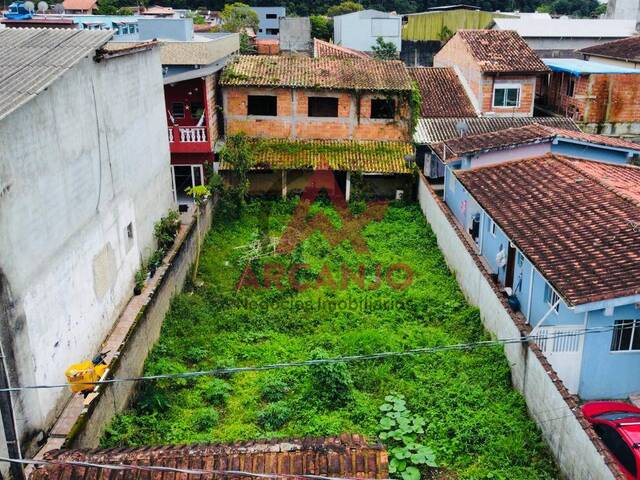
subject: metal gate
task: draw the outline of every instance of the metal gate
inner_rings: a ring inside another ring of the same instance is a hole
[[[565,386],[572,394],[576,394],[579,387],[582,345],[582,340],[584,336],[581,334],[583,329],[582,325],[579,326],[574,325],[570,326],[549,326],[541,327],[537,333],[537,342],[547,359],[563,382]]]

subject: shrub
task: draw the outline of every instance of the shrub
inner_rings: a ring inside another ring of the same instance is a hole
[[[263,429],[271,431],[277,430],[283,427],[289,420],[291,416],[291,411],[288,405],[284,402],[278,402],[267,405],[258,415],[257,422]]]
[[[216,378],[215,377],[209,385],[208,385],[203,394],[204,399],[211,405],[216,406],[223,406],[228,398],[231,391],[231,388],[229,384],[223,380]]]
[[[154,226],[154,233],[159,249],[166,251],[172,246],[178,232],[180,225],[180,216],[177,210],[170,210],[166,216],[161,218]]]
[[[322,363],[311,367],[311,376],[315,391],[319,399],[326,404],[335,408],[341,407],[348,403],[352,397],[353,381],[349,372],[348,367],[345,363]],[[312,354],[314,359],[324,358],[328,358],[327,353],[321,349],[316,349]]]
[[[195,430],[199,432],[204,432],[210,430],[218,424],[219,420],[219,415],[217,411],[211,408],[207,408],[197,412],[194,416],[193,425]]]
[[[281,378],[277,377],[266,377],[263,381],[260,387],[261,398],[267,402],[276,402],[285,398],[290,389],[288,383]]]

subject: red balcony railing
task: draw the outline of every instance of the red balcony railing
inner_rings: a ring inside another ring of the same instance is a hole
[[[211,146],[208,137],[207,127],[198,127],[174,126],[168,128],[168,135],[171,152],[180,153],[188,153],[192,152],[197,153],[211,151]]]

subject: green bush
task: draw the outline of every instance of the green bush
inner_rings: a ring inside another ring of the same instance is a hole
[[[219,415],[217,411],[211,408],[203,409],[194,415],[193,425],[195,430],[199,432],[203,432],[208,431],[215,427],[219,421]]]
[[[223,406],[226,402],[228,398],[231,391],[231,386],[225,381],[220,379],[214,378],[206,388],[204,391],[203,396],[207,403],[214,406]]]
[[[323,363],[310,367],[310,373],[317,398],[333,408],[340,408],[347,404],[352,398],[353,381],[350,374],[348,366],[344,363]],[[329,358],[328,353],[320,348],[311,353],[314,359]]]
[[[282,377],[267,377],[261,382],[260,389],[260,394],[262,399],[267,402],[276,402],[285,398],[290,389],[288,384]]]
[[[166,252],[173,244],[180,227],[180,216],[177,210],[170,210],[167,216],[161,218],[154,226],[154,234],[159,249]]]
[[[270,431],[280,430],[289,420],[291,416],[291,408],[284,402],[277,402],[268,405],[258,414],[257,421],[260,426],[264,429]]]

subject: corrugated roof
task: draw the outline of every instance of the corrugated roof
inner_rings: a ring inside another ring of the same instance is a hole
[[[412,90],[412,81],[402,61],[381,61],[370,59],[351,58],[347,59],[323,58],[314,58],[299,56],[238,56],[232,63],[228,64],[224,71],[220,82],[222,86],[249,86],[352,90],[385,91]]]
[[[543,37],[562,38],[574,38],[578,37],[595,38],[621,38],[630,36],[635,33],[635,20],[599,19],[577,19],[565,18],[547,19],[528,16],[523,18],[495,18],[495,28],[502,30],[516,30],[520,36],[527,38]]]
[[[422,103],[420,116],[426,118],[449,117],[472,117],[477,115],[469,97],[454,69],[450,67],[417,67],[407,69],[415,80],[420,90]]]
[[[313,49],[314,57],[319,58],[323,57],[336,58],[358,58],[370,60],[370,56],[363,52],[338,45],[318,39],[314,38],[314,47]]]
[[[349,171],[371,173],[403,174],[411,173],[411,169],[407,167],[405,157],[413,152],[413,147],[410,143],[402,142],[362,141],[343,141],[323,140],[305,141],[270,139],[251,139],[254,164],[253,170],[313,170],[327,168],[339,171]],[[223,161],[220,166],[220,170],[228,170],[232,167]]]
[[[563,117],[478,117],[474,118],[423,118],[419,119],[413,139],[416,144],[431,144],[450,139],[460,137],[457,126],[464,126],[467,135],[472,135],[528,125],[535,123],[561,128],[567,130],[579,131],[578,127],[573,120]]]
[[[492,25],[494,17],[502,14],[475,10],[455,9],[448,11],[429,11],[406,15],[406,22],[402,27],[402,39],[408,41],[442,41],[442,34],[444,27],[453,33],[463,29],[475,29],[488,28]]]
[[[113,31],[99,31],[60,29],[7,29],[0,30],[0,119],[5,117],[41,92],[80,60],[89,55],[108,41],[113,35]]]
[[[562,58],[557,59],[543,59],[544,63],[554,72],[560,72],[569,73],[575,76],[579,76],[585,74],[640,74],[640,69],[629,68],[608,64],[600,63],[596,61],[588,61],[577,59]]]
[[[461,30],[456,33],[464,42],[483,72],[488,73],[548,73],[549,69],[540,59],[536,53],[532,50],[519,34],[514,31],[492,30]]]
[[[571,306],[634,295],[640,291],[640,235],[637,230],[640,220],[640,205],[628,197],[624,182],[604,181],[595,169],[596,162],[574,159],[549,154],[542,157],[515,161],[477,169],[455,171],[456,175],[463,185],[515,244]],[[609,171],[624,172],[625,183],[640,184],[640,167],[608,165]]]
[[[101,464],[117,464],[201,470],[232,470],[292,477],[296,475],[319,475],[336,477],[384,479],[388,477],[388,456],[385,448],[380,444],[369,444],[363,436],[345,434],[338,437],[270,440],[210,445],[204,444],[181,446],[148,446],[136,448],[121,448],[86,450],[56,450],[46,454],[45,459],[54,462],[74,461]],[[50,464],[36,468],[31,475],[31,480],[49,480],[86,479],[104,480],[116,477],[120,480],[135,480],[155,478],[165,480],[177,480],[191,478],[250,478],[250,476],[216,475],[189,475],[172,471],[156,472],[133,470],[113,471],[92,467]]]
[[[584,54],[627,61],[640,62],[640,35],[634,35],[632,37],[614,41],[581,49],[579,52]]]

